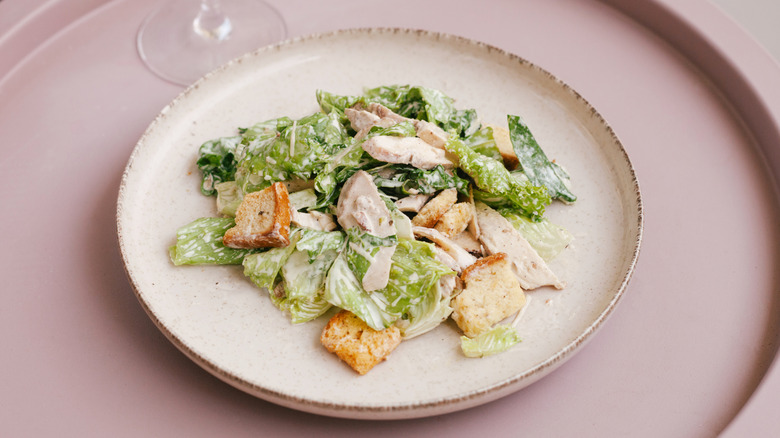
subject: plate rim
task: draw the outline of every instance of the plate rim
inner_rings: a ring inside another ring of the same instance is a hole
[[[132,150],[122,175],[117,197],[116,210],[117,237],[123,267],[137,300],[155,325],[173,345],[199,366],[229,385],[264,400],[297,410],[334,417],[377,420],[427,417],[462,410],[500,398],[524,387],[518,385],[525,382],[529,385],[554,370],[589,341],[614,311],[624,295],[638,263],[644,231],[644,207],[636,170],[625,148],[614,130],[599,112],[575,89],[545,69],[523,57],[509,51],[481,41],[455,34],[405,27],[355,27],[305,35],[285,40],[247,53],[228,62],[208,73],[186,88],[160,111],[146,129]],[[478,389],[436,399],[394,404],[355,404],[314,400],[263,387],[224,370],[196,352],[170,330],[151,309],[143,297],[132,271],[123,234],[123,216],[128,180],[137,156],[155,129],[166,117],[169,111],[211,78],[249,58],[318,40],[341,37],[350,34],[354,36],[370,34],[387,36],[398,35],[424,37],[433,42],[441,41],[467,45],[490,54],[496,54],[541,74],[559,86],[587,108],[597,123],[605,129],[619,150],[631,180],[636,206],[636,234],[627,268],[623,271],[619,286],[606,307],[588,327],[553,355],[537,365],[523,372]]]

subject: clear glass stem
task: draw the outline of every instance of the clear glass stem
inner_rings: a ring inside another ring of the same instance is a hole
[[[207,73],[239,56],[284,39],[287,33],[286,25],[279,12],[263,0],[228,0],[223,3],[218,0],[158,0],[159,6],[149,14],[140,27],[137,36],[137,47],[142,60],[153,72],[165,79],[181,85],[189,85]]]
[[[218,41],[223,41],[228,39],[233,29],[230,19],[222,10],[221,5],[219,0],[201,0],[200,10],[193,22],[193,28],[196,33],[206,39]]]

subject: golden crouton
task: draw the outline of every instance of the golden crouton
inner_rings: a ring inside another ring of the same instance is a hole
[[[506,255],[502,253],[497,253],[490,256],[482,258],[462,272],[461,278],[465,285],[464,289],[453,301],[453,309],[452,318],[467,337],[474,337],[489,329],[495,324],[520,310],[525,304],[525,294],[513,272]]]
[[[417,215],[412,220],[412,224],[415,226],[419,226],[428,228],[432,228],[447,211],[454,205],[457,200],[457,191],[453,188],[444,190],[425,204]]]
[[[510,137],[509,131],[505,128],[499,126],[487,124],[487,126],[493,129],[493,137],[495,141],[503,160],[505,167],[510,170],[514,170],[519,165],[519,161],[515,153]]]
[[[465,230],[475,213],[474,206],[468,202],[462,202],[453,205],[448,211],[443,214],[436,224],[434,228],[435,229],[443,234],[447,237],[451,238]]]
[[[283,183],[276,183],[261,191],[246,194],[236,212],[236,225],[225,233],[223,240],[224,245],[233,248],[286,247],[289,243],[289,238],[291,215],[287,189]]]
[[[401,342],[401,332],[395,325],[378,332],[370,327],[362,320],[350,312],[342,310],[329,320],[321,335],[321,343],[331,352],[335,354],[361,375],[365,374],[381,361],[385,360],[388,356]]]

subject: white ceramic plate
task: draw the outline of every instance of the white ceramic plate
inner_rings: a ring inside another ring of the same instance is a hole
[[[153,121],[133,152],[124,175],[118,199],[118,237],[127,272],[139,300],[154,322],[177,347],[213,375],[251,394],[288,407],[331,416],[381,419],[429,416],[471,407],[501,397],[536,381],[565,361],[589,339],[614,309],[626,286],[637,259],[642,229],[642,210],[637,180],[626,153],[608,125],[580,95],[548,73],[515,55],[466,39],[427,32],[384,29],[340,31],[296,40],[248,54],[207,76],[179,96]],[[388,360],[361,377],[318,344],[326,318],[295,326],[243,275],[240,267],[174,267],[167,256],[178,227],[199,217],[216,215],[213,199],[199,194],[199,172],[195,165],[199,145],[208,139],[235,134],[236,128],[284,115],[298,118],[317,110],[315,90],[322,89],[341,94],[359,94],[364,87],[410,83],[436,88],[455,98],[458,108],[475,108],[484,121],[505,124],[505,114],[521,114],[549,156],[568,169],[578,201],[569,207],[556,202],[546,215],[575,234],[575,243],[550,265],[568,285],[564,290],[541,289],[529,293],[531,299],[518,329],[524,341],[508,352],[484,359],[467,359],[460,352],[456,326],[447,322],[428,334],[402,343]]]

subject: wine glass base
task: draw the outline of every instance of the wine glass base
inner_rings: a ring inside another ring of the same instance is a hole
[[[137,46],[140,57],[153,72],[164,79],[180,85],[189,85],[210,71],[243,54],[282,40],[287,36],[286,25],[280,14],[271,6],[261,0],[229,0],[224,2],[221,8],[230,21],[231,27],[230,34],[223,40],[196,32],[193,24],[199,11],[199,2],[195,0],[169,0],[150,14],[142,24],[137,35]]]

